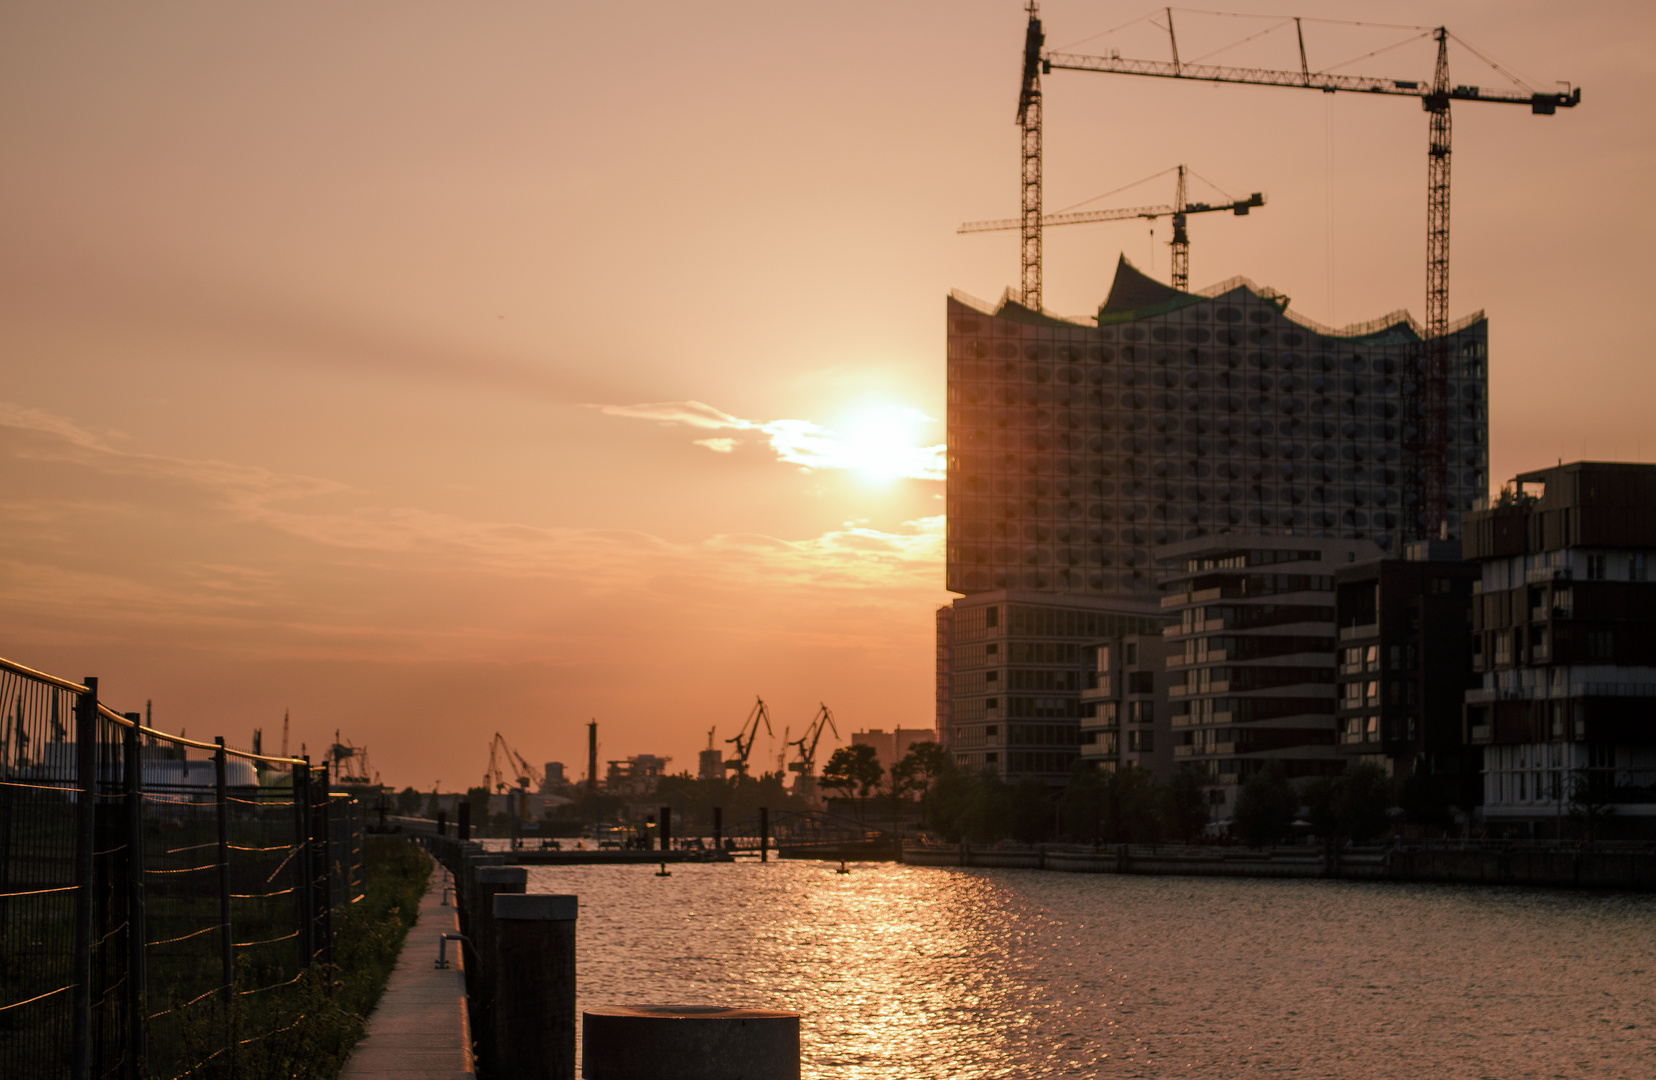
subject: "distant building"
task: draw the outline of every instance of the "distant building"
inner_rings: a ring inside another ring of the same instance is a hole
[[[1414,533],[1420,466],[1407,370],[1420,348],[1420,328],[1403,312],[1337,331],[1290,314],[1286,297],[1238,278],[1195,294],[1178,291],[1144,276],[1123,259],[1096,318],[1061,319],[1006,300],[989,306],[955,294],[947,302],[947,523],[945,587],[963,596],[937,616],[937,723],[958,763],[1011,778],[1028,774],[1060,783],[1079,753],[1084,650],[1102,640],[1159,630],[1157,562],[1159,547],[1248,535],[1274,538],[1246,544],[1266,551],[1278,537],[1341,540],[1380,556]],[[1480,313],[1456,323],[1450,332],[1449,533],[1458,537],[1463,513],[1484,504],[1487,491],[1487,323]],[[1204,767],[1257,759],[1196,752]],[[1321,637],[1332,638],[1332,601],[1322,595]],[[1317,723],[1323,739],[1331,734],[1332,706]],[[1332,646],[1319,662],[1332,673]],[[1008,622],[986,623],[990,611]]]
[[[569,784],[565,774],[565,765],[561,762],[547,762],[544,766],[544,776],[541,791],[545,793],[553,793],[561,791]]]
[[[1291,779],[1342,772],[1345,760],[1335,754],[1335,571],[1346,564],[1380,557],[1378,546],[1368,540],[1283,536],[1219,535],[1167,545],[1159,551],[1167,594],[1160,605],[1179,622],[1166,633],[1175,654],[1168,659],[1175,762],[1194,766],[1203,777],[1216,820],[1230,817],[1240,785],[1271,761],[1280,762]]]
[[[1432,540],[1407,544],[1404,558],[1359,563],[1335,569],[1337,639],[1336,748],[1339,754],[1378,765],[1400,780],[1417,774],[1434,779],[1445,802],[1468,812],[1482,802],[1479,751],[1465,746],[1460,705],[1466,689],[1478,682],[1472,668],[1471,631],[1472,592],[1481,572],[1476,563],[1462,561],[1460,541]]]
[[[881,766],[888,771],[895,764],[902,760],[912,746],[918,743],[936,740],[936,732],[931,729],[905,729],[900,727],[889,733],[877,728],[851,734],[851,745],[866,745],[874,748]]]
[[[698,754],[698,780],[722,780],[725,776],[725,768],[723,751],[713,748],[701,750]]]
[[[640,754],[621,760],[609,760],[605,781],[605,793],[625,798],[648,796],[654,792],[658,780],[663,775],[671,758],[649,754]]]
[[[1550,837],[1567,830],[1571,811],[1612,811],[1598,832],[1635,836],[1656,835],[1656,580],[1656,465],[1579,462],[1519,475],[1509,503],[1469,515],[1464,552],[1482,568],[1473,608],[1473,663],[1483,686],[1465,693],[1466,739],[1482,751],[1485,824],[1495,830]]]
[[[1169,678],[1166,659],[1172,652],[1166,638],[1160,633],[1128,635],[1090,645],[1095,669],[1080,697],[1080,758],[1108,771],[1132,764],[1144,767],[1163,780],[1171,775],[1174,759],[1168,695]]]

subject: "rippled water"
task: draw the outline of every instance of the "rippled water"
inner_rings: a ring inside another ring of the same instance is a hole
[[[676,865],[670,878],[655,878],[654,867],[531,867],[530,891],[579,893],[579,984],[582,1007],[627,1003],[720,1003],[790,1008],[803,1013],[805,1076],[834,1078],[1298,1075],[1321,1078],[1522,1077],[1656,1077],[1656,897],[1338,882],[1142,877],[861,864],[842,877],[827,863]]]

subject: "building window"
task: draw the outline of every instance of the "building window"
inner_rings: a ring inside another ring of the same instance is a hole
[[[1116,726],[1118,719],[1118,704],[1114,702],[1099,703],[1097,716],[1102,726]]]
[[[1343,708],[1361,708],[1363,683],[1359,682],[1349,682],[1344,685]]]
[[[1629,581],[1644,581],[1648,579],[1648,553],[1632,553],[1629,557]]]
[[[1154,701],[1134,701],[1129,703],[1129,723],[1152,723],[1154,719]]]
[[[1146,694],[1154,692],[1154,673],[1150,671],[1137,671],[1128,673],[1127,693],[1142,693]]]
[[[1379,645],[1371,645],[1366,648],[1365,659],[1367,671],[1379,671]]]
[[[1587,567],[1586,577],[1591,580],[1603,580],[1606,576],[1607,555],[1601,553],[1586,555]]]
[[[991,764],[998,762],[998,753],[994,752],[985,753],[985,762]]]
[[[1498,632],[1492,635],[1493,641],[1494,663],[1500,665],[1510,664],[1512,660],[1512,642],[1511,635],[1506,632]]]
[[[989,725],[984,730],[985,736],[992,738],[998,735],[998,725]]]
[[[1128,750],[1135,752],[1154,752],[1154,732],[1150,730],[1136,730],[1130,732],[1128,736]]]
[[[1136,643],[1125,643],[1123,651],[1124,659],[1124,663],[1129,666],[1137,664],[1137,647]]]
[[[1608,661],[1612,660],[1614,655],[1613,631],[1608,630],[1588,631],[1587,638],[1587,656],[1588,660]]]

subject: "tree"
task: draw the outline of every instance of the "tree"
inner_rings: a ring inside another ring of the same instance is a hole
[[[894,765],[892,771],[895,775],[900,769],[907,780],[909,790],[916,792],[923,798],[934,781],[953,767],[945,748],[934,741],[923,741],[912,745],[901,761]]]
[[[1272,761],[1247,780],[1239,794],[1233,817],[1235,826],[1249,846],[1261,847],[1274,842],[1287,835],[1292,826],[1299,804],[1280,762]]]
[[[1024,843],[1038,843],[1050,838],[1052,831],[1053,792],[1045,782],[1025,775],[1009,788],[1007,801],[1010,831],[1013,838]]]
[[[1335,816],[1340,833],[1357,843],[1365,843],[1381,835],[1387,828],[1387,809],[1392,805],[1391,782],[1382,769],[1373,764],[1359,763],[1338,778],[1335,801]]]
[[[1123,843],[1157,842],[1161,831],[1159,786],[1151,772],[1137,765],[1128,765],[1116,770],[1109,778],[1107,825],[1111,838]]]
[[[1106,774],[1087,761],[1077,761],[1072,768],[1069,780],[1059,799],[1062,830],[1065,838],[1076,842],[1097,843],[1103,839],[1110,785]]]
[[[407,787],[397,795],[396,802],[398,813],[402,815],[413,815],[418,813],[422,800],[420,793],[412,787]]]
[[[1590,843],[1597,840],[1599,828],[1615,814],[1617,807],[1613,804],[1608,777],[1593,774],[1598,771],[1582,768],[1574,771],[1569,788],[1568,814]]]
[[[879,785],[884,773],[874,747],[863,744],[853,744],[835,750],[825,767],[821,783],[824,787],[842,792],[846,797],[866,799]],[[862,802],[855,802],[860,822],[862,814]]]
[[[467,789],[466,800],[470,807],[470,818],[474,828],[480,830],[490,822],[490,796],[489,789],[483,785]]]
[[[1186,844],[1198,839],[1209,822],[1209,809],[1199,776],[1191,768],[1178,768],[1162,790],[1162,814],[1166,833]]]
[[[1453,805],[1455,793],[1455,777],[1422,772],[1417,769],[1402,784],[1399,793],[1399,805],[1405,810],[1405,819],[1411,824],[1422,826],[1434,826],[1447,830],[1453,823]]]

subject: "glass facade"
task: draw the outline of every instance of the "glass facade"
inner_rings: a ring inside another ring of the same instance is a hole
[[[1154,593],[1153,549],[1156,545],[1230,531],[1367,539],[1394,551],[1401,541],[1411,429],[1406,412],[1408,363],[1421,338],[1405,314],[1339,332],[1317,327],[1286,313],[1286,299],[1242,281],[1197,294],[1178,293],[1143,276],[1122,260],[1111,297],[1131,296],[1133,308],[1112,300],[1101,309],[1098,325],[1062,321],[1005,303],[993,314],[954,296],[948,302],[947,589],[968,595],[1002,588],[1101,596]],[[1487,321],[1480,315],[1458,324],[1451,334],[1451,533],[1458,531],[1461,513],[1482,506],[1487,494]]]

